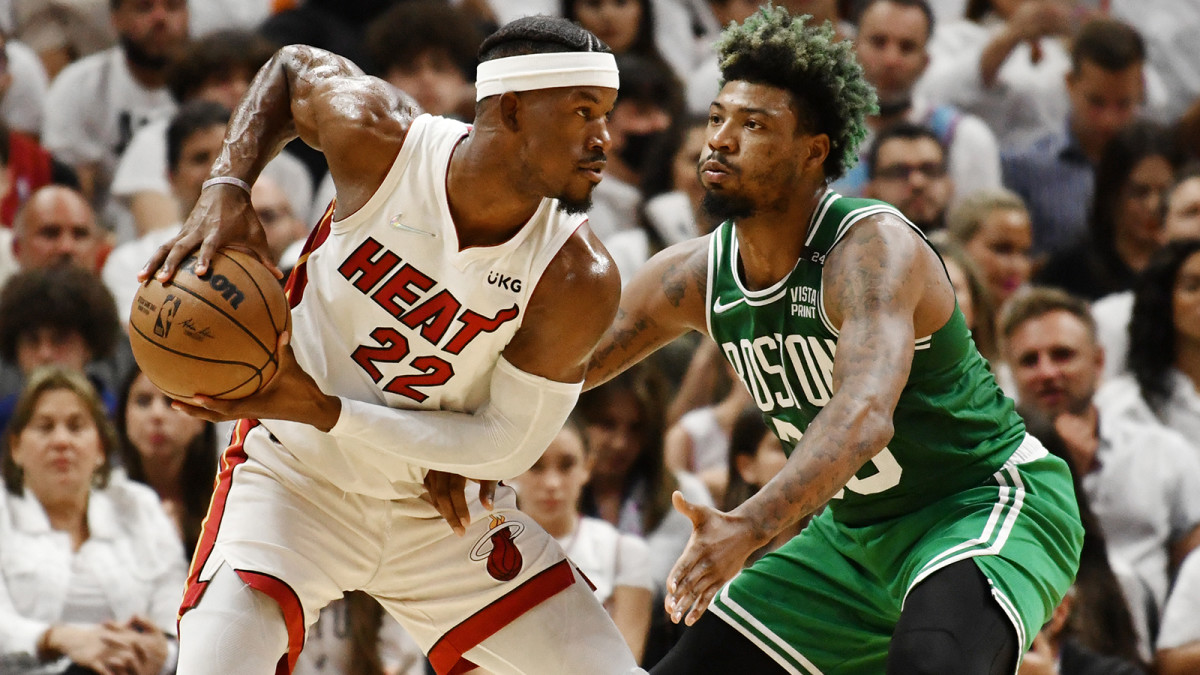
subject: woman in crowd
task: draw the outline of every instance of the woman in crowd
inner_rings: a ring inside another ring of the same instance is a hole
[[[651,0],[562,0],[561,15],[590,31],[610,47],[614,54],[632,53],[652,59],[669,67],[657,45],[655,35],[655,19]]]
[[[117,447],[116,434],[92,385],[80,374],[57,366],[32,373],[23,391],[5,435],[6,452],[3,462],[4,491],[0,496],[0,655],[17,669],[55,662],[72,663],[101,675],[151,675],[173,672],[175,619],[186,575],[185,559],[176,532],[152,490],[117,476],[109,480],[109,460]]]
[[[959,244],[946,237],[930,237],[942,259],[956,295],[957,303],[980,353],[995,367],[1000,363],[995,321],[997,314],[991,291],[985,283],[983,274],[976,263]]]
[[[1095,194],[1091,212],[1089,232],[1082,240],[1053,256],[1036,276],[1038,283],[1059,287],[1081,297],[1091,300],[1131,288],[1137,275],[1146,265],[1150,257],[1163,243],[1163,205],[1181,160],[1178,148],[1171,133],[1155,123],[1143,121],[1135,123],[1115,136],[1106,146],[1095,173]]]
[[[1105,384],[1097,394],[1096,402],[1104,413],[1129,415],[1139,419],[1159,422],[1175,429],[1194,442],[1200,438],[1200,395],[1196,392],[1200,384],[1200,239],[1183,239],[1168,243],[1152,258],[1138,279],[1129,329],[1128,365],[1131,375],[1119,377]]]
[[[136,367],[120,393],[116,422],[121,444],[122,465],[129,478],[148,485],[156,492],[189,554],[194,550],[209,505],[217,471],[214,425],[171,408],[171,398],[164,394]]]
[[[649,565],[649,549],[641,537],[619,531],[607,521],[583,515],[579,509],[579,499],[593,467],[593,457],[578,420],[573,418],[568,421],[533,467],[513,481],[519,495],[519,506],[557,540],[571,560],[593,584],[597,597],[608,611],[638,661],[643,657],[651,616],[654,585]]]
[[[782,469],[787,460],[781,442],[767,427],[760,412],[752,406],[743,409],[734,422],[731,434],[728,461],[729,482],[721,503],[722,511],[729,512],[751,497]],[[783,531],[747,559],[745,566],[749,566],[763,555],[773,550],[797,535],[810,519],[805,518]]]

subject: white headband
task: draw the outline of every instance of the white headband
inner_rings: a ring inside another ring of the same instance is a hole
[[[592,52],[557,52],[522,55],[495,59],[483,62],[478,66],[476,84],[477,100],[511,91],[523,91],[561,87],[584,86],[594,86],[619,89],[619,76],[614,56],[610,53]]]

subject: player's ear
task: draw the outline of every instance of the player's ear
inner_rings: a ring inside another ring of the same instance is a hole
[[[829,154],[830,150],[830,140],[828,134],[813,134],[805,137],[805,149],[802,154],[802,169],[807,172],[814,171],[821,168]]]
[[[505,92],[500,96],[499,105],[500,120],[505,129],[512,132],[516,132],[520,131],[520,116],[522,101],[516,92]]]

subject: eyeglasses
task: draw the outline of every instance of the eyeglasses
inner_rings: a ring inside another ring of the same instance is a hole
[[[947,174],[947,169],[944,163],[934,162],[926,162],[919,164],[899,164],[878,167],[874,173],[875,177],[881,180],[897,181],[909,180],[914,172],[919,172],[927,178],[934,179],[943,177]]]

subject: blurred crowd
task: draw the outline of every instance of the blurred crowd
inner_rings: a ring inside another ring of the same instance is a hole
[[[477,45],[495,27],[527,13],[564,15],[595,33],[616,53],[622,85],[610,119],[611,151],[589,220],[626,278],[664,246],[711,232],[695,167],[705,149],[708,106],[720,86],[715,43],[722,26],[754,13],[759,0],[0,0],[0,410],[4,489],[0,497],[0,673],[59,673],[114,655],[136,674],[173,673],[175,615],[190,554],[197,542],[228,430],[182,415],[137,369],[124,331],[140,268],[155,249],[179,231],[219,150],[233,108],[279,45],[302,43],[331,50],[408,93],[430,114],[472,119]],[[1200,40],[1200,2],[1170,0],[775,0],[775,4],[832,24],[850,42],[880,99],[856,166],[832,189],[891,202],[924,231],[941,254],[976,343],[1035,434],[1072,466],[1088,535],[1076,584],[1037,637],[1020,673],[1200,673],[1200,490]],[[514,480],[523,507],[553,535],[586,574],[636,655],[650,667],[681,635],[661,609],[667,573],[689,538],[691,523],[671,508],[671,492],[728,510],[756,492],[786,461],[750,395],[713,345],[692,335],[582,398],[575,413],[534,468]],[[368,597],[353,593],[326,609],[310,632],[297,673],[416,675],[429,667],[410,637]],[[250,196],[278,265],[288,270],[334,192],[321,154],[294,140],[265,168]]]

